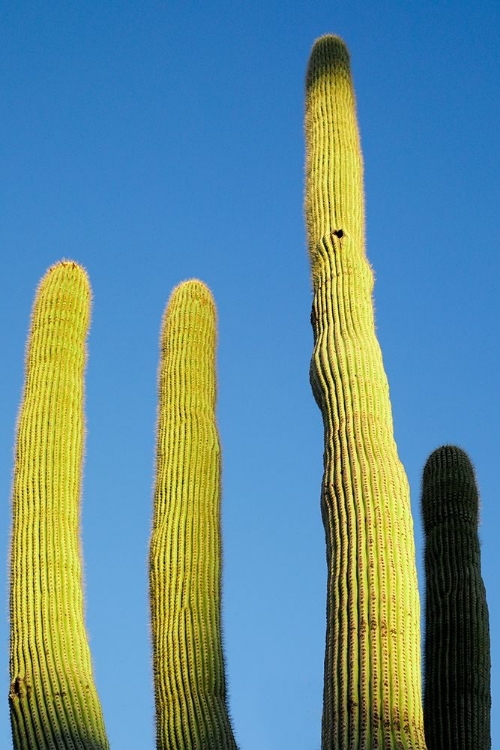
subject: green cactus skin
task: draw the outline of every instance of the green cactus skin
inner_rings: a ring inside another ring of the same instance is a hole
[[[325,437],[324,470],[321,502],[327,549],[327,619],[322,750],[401,749],[423,750],[425,746],[421,692],[419,610],[412,520],[407,479],[394,442],[388,385],[375,332],[372,298],[373,277],[364,250],[363,170],[348,52],[340,38],[326,35],[314,44],[306,77],[306,219],[314,296],[312,314],[314,349],[311,366],[311,386],[323,417]]]
[[[490,648],[489,621],[485,590],[481,574],[480,547],[478,534],[479,500],[473,466],[464,450],[453,446],[443,446],[432,453],[423,469],[422,510],[425,534],[425,564],[426,574],[424,702],[425,733],[429,750],[489,750],[491,746],[490,723],[491,704],[490,681]]]
[[[215,361],[216,333],[216,309],[211,293],[201,281],[191,280],[180,285],[172,293],[162,325],[157,436],[157,468],[152,535],[150,545],[150,591],[156,711],[157,745],[158,750],[237,750],[226,705],[226,690],[221,635],[220,582],[221,574],[220,503],[220,447],[215,418],[216,386]]]
[[[40,284],[34,304],[27,354],[25,389],[18,425],[13,491],[13,522],[10,571],[11,579],[10,610],[11,633],[10,648],[10,710],[14,746],[16,750],[106,750],[108,746],[98,697],[94,686],[90,654],[85,630],[79,531],[79,503],[84,432],[83,396],[84,392],[85,341],[89,323],[91,291],[85,271],[74,262],[64,261],[50,268]]]

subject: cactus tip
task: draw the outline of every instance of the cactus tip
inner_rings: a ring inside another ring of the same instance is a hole
[[[424,469],[424,477],[430,474],[439,466],[446,465],[450,467],[459,468],[461,472],[474,476],[474,467],[466,451],[459,447],[454,445],[442,445],[433,451],[427,459]]]
[[[39,286],[39,290],[46,287],[47,283],[54,283],[58,284],[62,282],[64,285],[69,284],[74,288],[79,288],[84,290],[84,296],[90,298],[92,295],[90,282],[88,274],[84,267],[75,261],[67,259],[63,259],[50,266],[42,278]]]
[[[215,307],[214,299],[210,289],[204,282],[196,278],[192,278],[182,282],[173,289],[168,305],[175,304],[188,301],[197,302],[204,305],[209,305]]]
[[[182,282],[173,289],[164,311],[161,328],[161,341],[163,346],[170,335],[168,330],[173,321],[178,321],[175,325],[179,325],[180,321],[184,320],[183,326],[188,319],[211,321],[209,326],[216,328],[217,315],[215,301],[209,287],[203,282],[197,279],[190,279]]]
[[[479,497],[474,466],[465,450],[455,445],[443,445],[432,452],[426,462],[423,473],[422,511],[424,526],[427,533],[438,523],[442,522],[446,518],[456,517],[477,525],[479,513]]]
[[[336,71],[346,71],[350,76],[350,58],[347,46],[341,37],[332,34],[328,34],[320,37],[314,42],[307,67],[306,82],[306,88],[309,89],[317,80],[321,76]]]

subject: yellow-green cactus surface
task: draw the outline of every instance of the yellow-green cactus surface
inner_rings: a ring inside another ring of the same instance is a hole
[[[322,510],[326,536],[328,573],[326,650],[322,750],[425,749],[421,696],[419,610],[412,521],[407,480],[394,441],[388,386],[375,330],[372,298],[373,276],[365,255],[363,169],[348,52],[341,39],[327,35],[314,44],[308,67],[306,85],[306,217],[314,296],[312,316],[315,343],[311,367],[311,386],[323,416],[325,440]]]
[[[191,280],[174,289],[166,310],[162,327],[157,436],[157,466],[153,526],[150,548],[150,590],[156,710],[157,746],[159,750],[235,750],[236,746],[228,717],[221,635],[220,588],[221,566],[220,517],[220,449],[215,417],[216,389],[215,360],[216,334],[216,310],[210,291],[201,281]]]
[[[25,388],[18,426],[13,494],[13,524],[11,554],[11,581],[10,704],[13,739],[16,750],[104,750],[108,747],[99,700],[94,686],[89,649],[85,632],[79,530],[79,503],[84,435],[83,399],[84,395],[85,341],[89,324],[91,291],[85,271],[74,262],[64,261],[51,268],[41,282],[34,305],[27,354]]]

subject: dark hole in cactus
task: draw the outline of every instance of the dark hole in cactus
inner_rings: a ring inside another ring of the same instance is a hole
[[[14,681],[11,686],[11,697],[16,697],[21,698],[22,696],[23,690],[22,690],[24,682],[21,677],[17,677]]]
[[[344,233],[342,229],[338,229],[333,232],[333,234],[339,238],[339,239],[343,237],[344,235]]]

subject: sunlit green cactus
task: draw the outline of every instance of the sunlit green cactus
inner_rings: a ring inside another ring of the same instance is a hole
[[[228,717],[220,623],[221,542],[220,537],[220,449],[215,417],[216,387],[215,362],[216,332],[216,312],[211,293],[201,281],[192,280],[182,284],[174,290],[166,310],[162,327],[157,436],[157,467],[153,527],[150,548],[150,592],[156,708],[157,746],[159,750],[234,750],[236,746]]]
[[[387,380],[375,331],[372,298],[373,277],[365,254],[363,172],[348,51],[339,37],[327,36],[316,41],[311,54],[306,78],[306,218],[314,294],[312,315],[314,350],[311,366],[311,385],[323,417],[325,437],[324,472],[321,501],[327,548],[327,624],[322,742],[323,750],[425,748],[421,695],[419,608],[412,521],[407,480],[395,446]]]
[[[489,621],[485,590],[481,574],[480,547],[478,535],[479,501],[473,466],[465,452],[454,446],[443,446],[431,454],[424,468],[422,492],[422,507],[425,535],[426,600],[425,615],[425,672],[424,709],[426,740],[429,750],[487,750],[491,749],[490,716],[491,709]]]
[[[13,492],[13,522],[10,571],[11,579],[10,613],[11,629],[10,652],[10,706],[13,738],[15,750],[105,750],[108,746],[99,702],[93,681],[91,662],[84,622],[79,530],[79,504],[84,428],[83,400],[84,394],[85,343],[90,317],[90,288],[85,271],[74,262],[61,262],[49,270],[40,285],[34,305],[27,354],[25,388],[18,426]]]
[[[79,502],[84,431],[83,399],[86,337],[90,314],[90,287],[84,270],[73,262],[62,262],[51,268],[42,281],[35,301],[28,351],[25,392],[19,422],[13,498],[13,526],[11,568],[11,680],[10,703],[15,750],[104,750],[108,748],[99,701],[95,690],[84,623],[79,531]],[[150,579],[158,749],[165,750],[237,750],[227,711],[220,620],[221,543],[220,538],[220,446],[215,420],[216,380],[215,371],[216,309],[209,289],[201,282],[193,280],[180,285],[173,293],[164,317],[159,385],[157,468],[153,528],[150,551]]]

